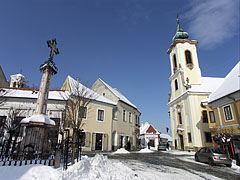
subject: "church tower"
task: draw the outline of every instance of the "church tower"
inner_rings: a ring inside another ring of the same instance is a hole
[[[177,16],[177,30],[172,40],[172,43],[170,47],[167,52],[169,54],[171,69],[171,74],[169,78],[171,89],[168,106],[170,115],[172,135],[173,139],[173,145],[175,149],[188,150],[197,150],[204,146],[211,146],[211,142],[206,142],[206,139],[211,140],[211,134],[209,139],[203,136],[209,136],[209,132],[210,132],[206,118],[206,110],[202,105],[201,107],[201,102],[207,98],[210,94],[211,90],[206,91],[206,87],[210,87],[211,83],[208,83],[214,80],[213,78],[203,78],[199,67],[196,44],[197,46],[197,41],[188,39],[189,37],[187,32],[184,32],[180,25],[179,19]]]
[[[193,40],[189,40],[188,37],[189,37],[187,32],[184,32],[180,25],[179,19],[177,16],[177,31],[172,40],[172,43],[170,47],[167,52],[169,55],[171,67],[171,75],[169,79],[170,80],[172,92],[171,91],[172,98],[176,98],[194,84],[197,85],[201,84],[201,71],[199,67],[197,52],[196,45],[197,45],[197,41]]]

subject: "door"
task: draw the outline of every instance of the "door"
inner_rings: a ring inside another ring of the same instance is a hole
[[[102,135],[104,135],[100,133],[96,133],[96,137],[95,146],[95,150],[102,150],[102,141],[103,143]]]
[[[124,146],[124,136],[120,136],[120,148],[123,148]]]
[[[181,147],[181,150],[184,150],[184,144],[183,135],[179,135]]]

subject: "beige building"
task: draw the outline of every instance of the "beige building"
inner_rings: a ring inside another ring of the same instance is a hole
[[[141,114],[140,112],[135,105],[128,100],[121,92],[115,88],[113,88],[102,80],[103,79],[99,79],[92,85],[92,90],[112,101],[117,105],[113,108],[112,117],[113,121],[112,122],[112,150],[115,150],[119,148],[125,147],[132,149],[133,149],[137,148],[140,144],[138,137],[139,137],[139,119]],[[128,147],[127,146],[128,143]]]
[[[212,139],[211,134],[208,123],[206,107],[202,106],[201,102],[207,98],[217,87],[224,79],[220,78],[202,77],[201,72],[199,65],[196,44],[197,46],[197,41],[188,39],[188,33],[183,31],[179,23],[179,18],[178,20],[177,31],[174,37],[171,45],[167,52],[169,54],[171,69],[171,74],[169,78],[170,83],[171,87],[171,92],[168,103],[170,115],[173,143],[174,149],[191,150],[196,150],[204,146],[212,146]]]
[[[112,114],[113,110],[116,105],[114,102],[100,95],[88,88],[82,85],[81,83],[69,76],[68,76],[65,81],[61,89],[69,91],[71,93],[78,93],[74,91],[83,92],[84,96],[92,99],[86,108],[86,112],[83,118],[81,127],[83,130],[83,134],[81,138],[84,140],[83,146],[83,151],[90,151],[94,150],[105,151],[111,151],[112,147],[111,143],[112,135]]]

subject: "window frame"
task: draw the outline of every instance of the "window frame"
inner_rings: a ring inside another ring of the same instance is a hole
[[[88,116],[88,107],[86,106],[80,106],[80,108],[83,107],[81,108],[86,108],[86,117],[82,117],[82,120],[87,120]]]
[[[192,65],[193,63],[192,58],[192,54],[190,50],[185,50],[185,55],[186,65]],[[188,54],[188,52],[189,52],[189,53]],[[189,58],[190,58],[190,59],[189,60]]]
[[[174,82],[175,86],[175,91],[177,91],[179,89],[178,84],[178,82],[176,78]]]
[[[205,138],[205,142],[208,143],[212,143],[213,142],[212,137],[212,136],[211,132],[204,132]],[[210,134],[211,141],[208,141],[207,134]]]
[[[225,121],[225,122],[229,122],[234,121],[234,117],[232,111],[233,113],[232,109],[231,104],[229,104],[222,107],[222,108]],[[225,109],[225,108],[229,107],[230,107],[229,110],[230,110],[230,114],[232,118],[233,119],[227,119]]]
[[[98,122],[104,122],[105,120],[105,110],[103,109],[97,108],[97,119],[96,117],[97,121]],[[103,120],[99,120],[98,117],[99,119],[99,111],[103,111]]]
[[[132,114],[133,113],[129,112],[129,122],[132,123]]]
[[[204,123],[208,123],[208,119],[207,110],[202,110],[202,122]],[[205,117],[204,118],[204,116],[205,116]]]
[[[127,110],[123,109],[122,114],[123,118],[122,118],[125,123],[127,121],[126,116],[126,111]]]
[[[216,123],[214,111],[209,111],[210,123]],[[215,121],[212,121],[212,117],[213,117],[213,120]],[[212,114],[213,116],[210,115]]]

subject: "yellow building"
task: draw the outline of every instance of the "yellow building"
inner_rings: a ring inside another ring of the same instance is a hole
[[[85,113],[82,121],[81,128],[83,131],[81,138],[81,141],[84,141],[83,146],[83,151],[96,151],[94,150],[103,151],[112,151],[112,124],[113,118],[112,114],[113,110],[116,105],[114,102],[98,94],[84,86],[76,80],[69,76],[68,76],[65,81],[61,89],[69,91],[71,93],[78,93],[74,91],[80,92],[84,97],[88,98],[90,95],[93,100],[87,105],[86,109],[86,113]],[[72,133],[71,126],[66,125],[71,129],[70,135]],[[66,117],[66,121],[68,121],[68,117]]]
[[[214,140],[215,146],[224,149],[228,148],[228,149],[233,158],[235,154],[240,153],[240,61],[237,64],[225,78],[218,88],[211,94],[208,100],[208,114],[209,124],[210,130]],[[229,140],[229,142],[222,142],[222,137],[225,135]]]
[[[198,61],[197,50],[196,46],[198,41],[188,39],[188,33],[183,31],[179,23],[179,19],[177,19],[177,32],[173,38],[172,43],[170,47],[167,52],[169,54],[171,69],[171,74],[169,78],[171,88],[171,92],[168,103],[171,123],[172,136],[173,140],[173,145],[175,149],[188,150],[197,150],[202,147],[207,146],[212,146],[212,139],[208,124],[206,107],[202,106],[201,102],[209,96],[216,88],[216,84],[220,84],[223,80],[222,78],[202,77],[201,72]]]

